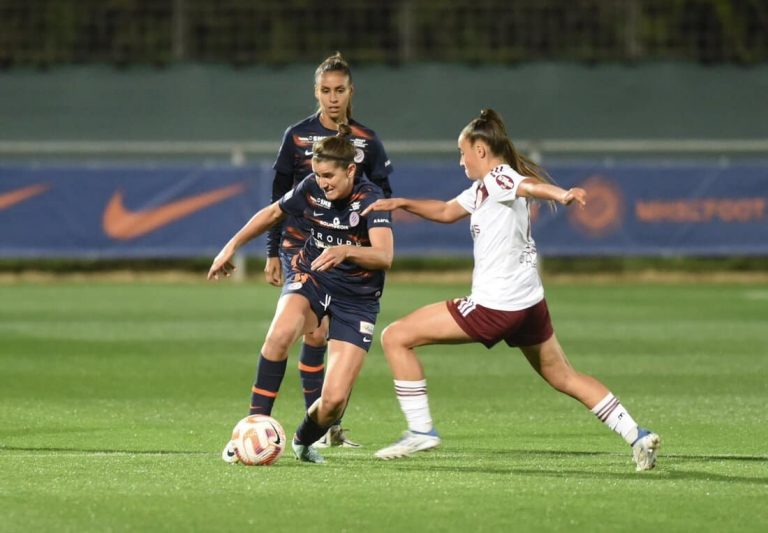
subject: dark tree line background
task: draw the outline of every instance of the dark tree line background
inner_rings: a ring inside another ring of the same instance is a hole
[[[729,63],[752,64],[768,62],[768,0],[389,0],[325,0],[321,2],[310,0],[0,0],[0,68],[47,67],[63,64],[166,65],[181,61],[220,63],[244,66],[256,64],[281,65],[297,62],[315,62],[337,48],[355,62],[397,64],[420,61],[455,62],[471,64],[512,64],[525,61],[626,62],[676,60],[713,64]]]

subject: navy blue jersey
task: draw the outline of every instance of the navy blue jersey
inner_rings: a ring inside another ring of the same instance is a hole
[[[338,245],[371,246],[368,230],[375,227],[391,227],[390,212],[372,212],[365,216],[359,214],[371,204],[384,196],[379,187],[363,177],[356,179],[350,197],[341,200],[329,201],[317,183],[313,173],[279,200],[279,207],[287,214],[305,221],[309,227],[309,235],[300,251],[293,257],[292,268],[294,272],[308,274],[324,287],[329,294],[370,298],[381,297],[385,276],[383,270],[368,270],[350,261],[345,261],[325,272],[311,271],[311,262],[320,255],[325,248]]]
[[[277,201],[286,193],[311,173],[312,146],[315,142],[330,136],[335,136],[337,132],[323,126],[318,114],[314,114],[300,122],[291,126],[285,131],[276,161],[273,166],[277,174],[273,183],[272,202]],[[381,188],[386,198],[391,196],[389,176],[393,169],[382,144],[374,131],[351,119],[348,124],[352,130],[349,139],[356,148],[355,162],[357,166],[356,175],[366,177]],[[309,227],[306,221],[289,217],[282,226],[277,226],[268,232],[267,249],[268,257],[276,257],[279,249],[292,254],[301,248],[308,235]]]

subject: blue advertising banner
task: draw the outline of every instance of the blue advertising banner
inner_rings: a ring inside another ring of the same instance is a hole
[[[254,212],[263,201],[271,184],[263,179],[263,169],[259,167],[149,166],[0,166],[0,255],[7,257],[174,257],[207,255],[217,252],[226,241]]]
[[[226,240],[256,212],[270,202],[272,174],[269,164],[242,166],[164,165],[0,165],[0,257],[171,257],[202,256],[216,253]],[[550,173],[562,187],[581,186],[588,190],[588,205],[584,209],[560,206],[554,212],[545,204],[532,206],[533,234],[541,253],[551,256],[699,255],[768,255],[768,161],[720,166],[702,163],[656,164],[652,163],[580,164],[548,164]],[[400,255],[471,255],[472,245],[467,219],[448,226],[425,221],[407,213],[394,213],[396,250]],[[400,163],[390,179],[397,196],[450,200],[470,185],[456,161]],[[245,249],[248,254],[263,255],[263,237]]]
[[[558,206],[554,212],[546,203],[532,204],[533,235],[539,249],[544,255],[561,256],[690,255],[694,256],[751,255],[768,255],[768,161],[719,166],[701,163],[673,164],[636,163],[596,164],[551,164],[547,169],[559,185],[565,188],[580,186],[588,191],[587,206],[583,208]],[[395,213],[397,250],[408,253],[454,254],[472,250],[467,220],[448,226],[425,222],[406,213]],[[392,181],[396,196],[448,199],[454,197],[470,184],[459,165],[437,164],[398,165]]]

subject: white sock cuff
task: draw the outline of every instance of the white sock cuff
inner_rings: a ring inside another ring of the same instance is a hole
[[[427,393],[427,386],[426,381],[424,378],[423,380],[413,381],[397,380],[393,380],[396,393],[399,396],[407,396],[422,395]]]
[[[609,392],[606,396],[595,405],[591,410],[597,417],[603,419],[605,415],[618,405],[619,401],[613,394]]]

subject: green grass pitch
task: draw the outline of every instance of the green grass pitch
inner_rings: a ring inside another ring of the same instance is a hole
[[[0,531],[670,531],[768,531],[768,285],[549,284],[546,292],[557,333],[575,367],[603,380],[639,422],[661,433],[664,442],[656,471],[635,473],[628,447],[578,403],[549,389],[517,352],[500,345],[489,351],[479,345],[435,347],[420,350],[428,375],[432,414],[445,441],[441,449],[400,461],[378,462],[372,452],[396,439],[405,426],[379,344],[371,349],[344,422],[365,448],[328,450],[326,465],[299,464],[287,453],[271,468],[228,466],[218,457],[234,423],[245,414],[257,355],[274,309],[278,290],[259,283],[53,283],[0,285]],[[421,304],[466,294],[467,285],[392,283],[386,289],[378,329]],[[294,348],[274,415],[291,435],[303,415]]]

